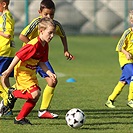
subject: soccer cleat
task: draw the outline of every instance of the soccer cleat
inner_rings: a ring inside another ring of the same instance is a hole
[[[2,100],[0,103],[0,117],[4,114],[3,109],[4,105],[4,101]]]
[[[114,104],[113,106],[113,101],[109,100],[106,100],[108,101],[104,104],[108,107],[111,108],[115,108]]]
[[[131,100],[126,104],[130,107],[133,108],[133,100]]]
[[[16,103],[17,98],[14,97],[12,93],[14,90],[14,88],[9,88],[8,93],[8,105],[10,109],[13,109],[14,107],[15,101]]]
[[[44,110],[45,111],[40,111],[39,109],[38,113],[38,117],[44,119],[51,119],[58,118],[58,115],[53,113],[49,113],[51,112]]]
[[[16,120],[16,118],[14,118],[14,124],[18,124],[23,125],[27,124],[32,125],[32,124],[28,119],[24,118],[20,120]]]
[[[7,113],[9,109],[9,107],[4,105],[4,101],[3,99],[0,103],[0,117]]]
[[[7,116],[13,115],[13,114],[12,110],[9,109],[8,111],[3,114]]]

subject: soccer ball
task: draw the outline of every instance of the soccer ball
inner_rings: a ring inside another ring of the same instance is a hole
[[[67,112],[65,117],[67,125],[70,127],[74,128],[78,128],[82,126],[83,126],[83,125],[85,121],[85,115],[83,111],[77,108],[74,108],[72,109]]]

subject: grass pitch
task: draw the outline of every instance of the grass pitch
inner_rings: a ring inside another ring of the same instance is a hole
[[[120,37],[111,37],[89,36],[68,36],[69,51],[75,56],[75,59],[71,61],[66,60],[63,54],[63,48],[60,39],[55,36],[50,45],[50,54],[49,59],[55,70],[57,74],[58,78],[58,84],[55,91],[55,94],[52,101],[50,110],[55,113],[59,114],[59,118],[54,120],[44,119],[39,119],[37,116],[38,110],[40,106],[41,100],[41,96],[36,106],[33,110],[29,115],[28,118],[33,124],[32,126],[28,125],[13,125],[13,119],[18,113],[21,107],[25,100],[18,99],[15,106],[13,116],[5,116],[0,118],[0,133],[45,133],[100,133],[133,133],[133,109],[130,109],[127,105],[128,86],[126,86],[120,96],[117,98],[115,103],[116,107],[115,109],[109,109],[104,105],[108,97],[111,93],[114,87],[118,81],[121,73],[119,66],[117,54],[115,51],[115,48]],[[66,124],[65,119],[65,115],[67,111],[72,108],[79,108],[84,111],[86,116],[86,120],[84,126],[79,129],[75,129],[69,128]],[[38,75],[40,86],[43,90],[46,84],[46,82]],[[70,78],[73,78],[77,81],[73,83],[67,83],[66,80]],[[21,48],[21,43],[16,37],[16,41],[17,49]],[[14,84],[14,78],[10,81]]]

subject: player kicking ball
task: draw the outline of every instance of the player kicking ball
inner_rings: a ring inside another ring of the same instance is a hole
[[[38,84],[38,81],[36,75],[36,70],[37,66],[40,66],[46,73],[53,82],[53,83],[56,82],[56,75],[50,71],[44,63],[48,60],[48,47],[49,49],[48,43],[50,42],[54,35],[55,29],[55,25],[52,19],[48,18],[43,18],[39,20],[38,28],[39,32],[39,36],[38,36],[30,41],[17,52],[13,60],[8,68],[2,74],[3,80],[2,81],[3,86],[9,88],[8,95],[8,104],[7,108],[12,108],[12,104],[13,106],[16,99],[16,98],[25,99],[26,101],[22,107],[22,108],[19,113],[15,118],[14,120],[14,124],[20,124],[22,125],[27,124],[31,124],[31,122],[27,119],[26,118],[35,106],[40,96],[41,89]],[[15,87],[16,89],[11,88],[5,81],[6,81],[6,79],[12,71],[14,68],[14,75],[16,82]]]
[[[60,37],[63,47],[64,56],[68,59],[66,60],[72,60],[73,58],[73,57],[70,53],[68,49],[67,39],[64,31],[62,26],[58,21],[54,19],[55,9],[55,5],[53,1],[51,0],[42,0],[40,3],[40,7],[38,13],[39,11],[39,17],[36,18],[32,20],[32,21],[29,25],[24,28],[19,37],[19,38],[23,43],[23,45],[35,37],[38,36],[38,23],[40,18],[44,18],[47,17],[53,19],[54,22],[56,26],[55,33],[57,35]],[[41,105],[38,112],[38,117],[42,119],[53,119],[58,117],[58,114],[52,113],[49,109],[51,102],[53,98],[56,86],[57,86],[58,81],[56,78],[56,82],[53,82],[45,72],[39,67],[37,67],[37,73],[45,80],[47,84],[46,84],[45,88],[42,89],[43,93],[42,94],[42,98]],[[45,62],[44,62],[51,71],[52,72],[54,73],[54,69],[49,60]]]

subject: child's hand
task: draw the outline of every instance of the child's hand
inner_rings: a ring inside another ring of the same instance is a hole
[[[67,57],[67,60],[72,60],[74,58],[73,55],[72,55],[67,51],[64,52],[65,57]]]
[[[56,82],[56,78],[57,78],[56,74],[53,73],[49,70],[46,72],[53,81],[55,83]]]
[[[133,59],[133,58],[132,54],[128,52],[126,55],[127,60],[129,60]]]
[[[52,73],[50,76],[50,79],[51,77],[54,83],[56,82],[56,78],[57,78],[55,74]]]

